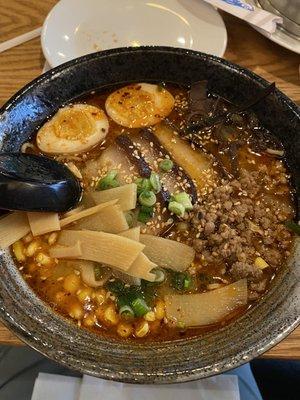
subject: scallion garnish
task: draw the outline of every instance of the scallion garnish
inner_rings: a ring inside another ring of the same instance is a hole
[[[155,193],[157,193],[161,191],[161,184],[160,179],[158,174],[152,171],[149,180],[150,178],[150,181],[152,188]]]
[[[117,187],[119,186],[119,182],[117,180],[117,171],[115,170],[111,170],[113,171],[109,171],[105,177],[99,180],[99,181],[97,184],[96,190],[104,190]]]
[[[173,288],[179,291],[183,291],[187,290],[191,287],[192,283],[192,279],[190,275],[186,273],[182,272],[172,272],[171,280],[171,284]]]
[[[147,313],[150,309],[144,299],[140,297],[134,299],[131,304],[135,315],[135,316],[140,317],[141,317]]]
[[[182,217],[184,215],[185,211],[185,209],[183,205],[182,204],[175,201],[170,201],[168,205],[168,210],[173,213],[177,215]]]
[[[181,193],[177,193],[173,195],[172,196],[172,200],[178,203],[182,204],[185,209],[186,210],[188,211],[193,209],[193,206],[191,202],[190,196],[185,192],[179,192]]]
[[[123,318],[127,319],[131,319],[134,318],[134,312],[132,308],[128,305],[124,305],[119,308],[119,313]]]
[[[137,186],[137,192],[139,195],[142,191],[147,190],[151,190],[152,187],[149,179],[145,178],[137,178],[135,182]]]
[[[94,276],[96,281],[98,281],[102,279],[103,273],[103,268],[99,265],[95,265],[94,268]]]
[[[159,162],[159,167],[161,171],[168,172],[173,168],[173,164],[172,160],[166,158],[166,159],[163,160]]]
[[[138,201],[139,199],[139,202],[142,206],[151,207],[156,203],[156,196],[153,191],[144,190],[139,196]]]
[[[156,268],[151,271],[152,272],[154,273],[156,277],[155,279],[155,283],[161,283],[166,279],[166,275],[164,270],[160,268]]]
[[[141,206],[139,212],[137,219],[140,222],[145,223],[149,221],[153,216],[154,211],[153,207]]]

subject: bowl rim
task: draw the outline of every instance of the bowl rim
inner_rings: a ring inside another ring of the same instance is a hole
[[[152,52],[161,52],[165,54],[182,54],[195,57],[202,61],[206,60],[221,64],[225,67],[249,78],[264,87],[268,85],[267,81],[246,68],[242,67],[216,56],[209,55],[197,51],[171,47],[151,46],[145,46],[136,48],[128,47],[102,51],[83,56],[56,67],[43,74],[32,81],[22,88],[3,105],[0,109],[0,120],[3,113],[13,107],[18,100],[30,90],[44,81],[56,76],[70,67],[80,65],[95,59],[99,59],[126,53],[139,52],[143,53]],[[29,330],[25,330],[1,308],[0,313],[0,319],[6,327],[12,330],[15,335],[24,342],[47,357],[57,361],[54,357],[48,354],[45,347],[31,336]],[[190,381],[220,373],[217,369],[214,373],[207,371],[200,371],[196,369],[184,371],[178,376],[178,372],[173,372],[171,376],[161,377],[157,380],[152,376],[152,383],[176,383]],[[251,348],[251,359],[265,352],[277,344],[300,325],[300,316],[299,316],[283,330],[279,332],[266,344],[260,345],[259,343]],[[110,375],[100,368],[98,373],[81,368],[76,365],[68,363],[60,358],[59,362],[76,370],[106,379],[111,379],[119,381],[139,383],[149,383],[148,379],[142,377],[139,381],[127,377],[123,378],[117,373]],[[284,94],[280,90],[276,89],[275,94],[284,101],[300,122],[300,108]],[[222,367],[222,372],[235,368],[249,361],[249,357],[243,357],[244,350],[239,353],[240,359],[235,358],[233,362],[226,367]]]

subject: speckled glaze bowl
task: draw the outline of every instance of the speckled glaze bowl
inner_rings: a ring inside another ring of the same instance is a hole
[[[21,340],[53,360],[78,371],[103,378],[136,383],[170,383],[188,381],[220,373],[243,364],[271,348],[291,332],[299,324],[300,298],[300,276],[299,253],[291,260],[290,265],[283,268],[274,281],[271,289],[259,304],[233,323],[215,332],[199,337],[168,342],[142,343],[124,342],[100,337],[78,328],[72,323],[51,311],[31,290],[22,278],[8,251],[2,251],[0,257],[1,266],[0,283],[0,309],[1,319]],[[173,48],[149,47],[110,50],[88,55],[60,66],[39,77],[16,94],[0,111],[0,147],[2,151],[18,151],[22,143],[32,136],[40,125],[63,104],[88,91],[108,85],[132,81],[166,81],[185,84],[204,79],[209,80],[209,89],[240,105],[266,85],[266,81],[249,71],[219,58],[196,52]],[[300,185],[300,111],[294,103],[278,90],[254,108],[263,125],[283,142],[298,194]]]

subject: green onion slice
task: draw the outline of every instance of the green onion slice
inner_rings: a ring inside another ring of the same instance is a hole
[[[132,306],[132,308],[136,317],[141,317],[145,315],[150,309],[149,307],[143,298],[137,297],[139,298],[134,299],[131,304]]]
[[[160,179],[158,174],[152,171],[150,177],[150,182],[154,192],[156,193],[160,192],[162,187],[161,184]]]

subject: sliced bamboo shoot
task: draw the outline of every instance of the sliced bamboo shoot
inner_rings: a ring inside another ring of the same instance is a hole
[[[118,204],[114,205],[110,205],[101,210],[95,214],[82,218],[76,225],[76,229],[84,229],[94,231],[101,231],[111,233],[118,233],[125,230],[128,230],[129,227],[123,212]],[[116,199],[111,201],[117,201]],[[107,204],[106,202],[102,204]]]
[[[124,237],[126,237],[132,240],[140,242],[140,227],[136,227],[124,231],[118,234]]]
[[[95,278],[95,268],[97,264],[93,262],[84,260],[77,260],[75,266],[76,264],[76,269],[80,270],[82,279],[85,284],[90,287],[94,287],[94,288],[103,286],[107,280],[108,280],[111,275],[111,270],[108,268],[104,267],[105,271],[102,276],[101,279],[97,280]]]
[[[182,243],[152,235],[140,234],[140,241],[145,245],[144,254],[153,262],[162,267],[169,268],[176,271],[185,271],[190,265],[193,261],[195,256],[195,252],[193,248]]]
[[[77,241],[81,242],[82,250],[82,255],[80,258],[116,267],[125,271],[129,269],[138,256],[144,249],[144,245],[140,243],[121,236],[103,232],[87,231],[65,230],[60,233],[57,244],[68,246],[74,245]]]
[[[171,322],[184,324],[188,327],[208,325],[216,323],[223,319],[224,317],[237,308],[247,304],[247,279],[244,279],[218,289],[203,293],[193,294],[181,294],[165,295],[166,313],[167,317]]]
[[[134,182],[130,184],[127,184],[122,186],[106,190],[100,191],[91,192],[91,195],[94,200],[96,204],[98,204],[112,200],[117,199],[120,206],[123,211],[133,210],[136,206],[137,198],[137,186]]]
[[[57,245],[49,249],[49,253],[50,257],[55,258],[79,259],[82,255],[82,251],[80,242],[76,242],[74,245],[70,246],[65,246]]]
[[[153,268],[157,267],[157,265],[150,261],[149,258],[142,253],[140,253],[136,260],[134,262],[131,266],[125,273],[131,276],[143,279],[149,281],[153,282],[155,280],[156,276],[156,275],[150,272]]]
[[[85,209],[82,211],[78,212],[60,220],[60,224],[61,228],[62,228],[67,225],[78,220],[95,214],[107,207],[109,206],[117,203],[117,200],[111,200],[111,201],[104,203]]]
[[[0,219],[0,248],[4,249],[8,247],[23,237],[30,232],[30,228],[27,217],[26,213],[22,212],[14,212],[5,216]]]
[[[207,155],[199,150],[193,150],[189,143],[173,133],[173,131],[168,127],[160,124],[155,127],[154,135],[158,138],[159,141],[171,155],[179,166],[181,166],[186,173],[195,181],[199,190],[204,192],[206,189],[214,184],[216,179],[210,160]]]
[[[33,236],[37,236],[45,234],[51,232],[60,230],[60,226],[59,217],[57,213],[51,212],[28,212],[27,214],[30,227]]]

